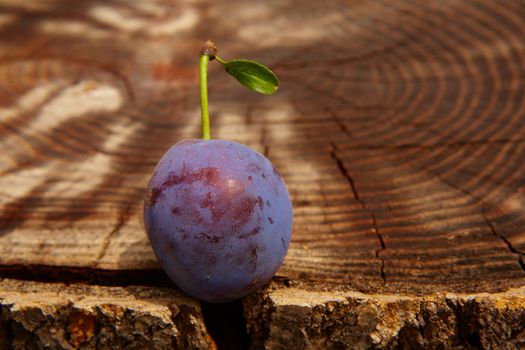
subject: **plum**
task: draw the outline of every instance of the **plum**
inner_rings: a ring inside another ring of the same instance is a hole
[[[215,59],[223,65],[226,71],[246,87],[261,94],[274,94],[280,85],[277,76],[267,67],[257,62],[241,59],[226,61],[217,56],[217,47],[208,40],[202,47],[199,62],[202,132],[202,140],[188,140],[180,142],[171,147],[159,162],[149,182],[144,210],[144,223],[151,244],[160,264],[175,283],[183,290],[196,298],[211,302],[224,302],[239,298],[260,287],[271,279],[284,260],[291,239],[292,223],[292,206],[286,186],[279,173],[265,157],[244,145],[231,141],[211,139],[208,108],[207,81],[208,61]]]
[[[211,302],[225,302],[239,298],[259,288],[270,280],[283,262],[291,239],[292,223],[292,207],[287,188],[279,173],[266,157],[241,144],[225,140],[186,140],[173,145],[159,162],[150,180],[144,210],[144,222],[149,239],[158,260],[171,279],[186,293],[199,299]]]

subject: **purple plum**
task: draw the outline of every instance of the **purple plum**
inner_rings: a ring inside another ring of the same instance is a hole
[[[201,300],[212,302],[227,302],[241,297],[259,288],[270,280],[282,264],[290,243],[292,227],[292,207],[286,186],[279,173],[269,160],[255,151],[239,143],[223,140],[184,140],[172,146],[159,162],[150,180],[144,210],[144,220],[149,239],[159,262],[172,280],[186,293]]]

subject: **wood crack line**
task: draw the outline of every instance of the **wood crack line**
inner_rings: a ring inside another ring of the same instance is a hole
[[[480,214],[493,235],[504,242],[511,253],[518,255],[518,262],[523,271],[525,272],[525,262],[523,258],[525,256],[525,252],[520,251],[514,248],[512,244],[506,237],[499,233],[497,231],[493,223],[486,215],[486,210],[490,206],[480,197],[467,190],[461,188],[440,176],[440,175],[434,173],[426,168],[421,169],[427,172],[446,185],[474,199],[477,203],[481,204]]]
[[[384,283],[386,283],[385,264],[384,258],[381,257],[381,253],[386,249],[386,246],[383,238],[379,230],[376,217],[374,213],[368,208],[364,200],[360,198],[354,181],[348,170],[345,166],[341,158],[337,154],[337,148],[334,142],[330,142],[332,149],[330,152],[331,157],[333,158],[337,165],[339,170],[348,182],[352,190],[355,200],[359,202],[364,211],[370,214],[372,221],[372,230],[376,236],[380,244],[380,248],[375,251],[375,256],[381,262],[380,271],[381,277]]]
[[[332,119],[338,126],[343,134],[349,138],[353,138],[353,136],[346,126],[342,121],[338,114],[331,108],[327,106],[325,106],[325,111],[327,111],[330,115]],[[334,148],[334,145],[331,146]]]
[[[102,243],[102,247],[94,262],[94,267],[98,267],[102,259],[106,254],[112,239],[120,230],[129,218],[132,208],[134,203],[131,201],[119,215],[117,221],[113,227],[104,239]]]
[[[498,233],[493,223],[486,216],[484,212],[482,212],[482,216],[494,236],[498,237],[500,239],[506,244],[508,249],[513,253],[518,255],[518,262],[523,270],[525,271],[525,261],[522,259],[525,255],[525,253],[518,250],[513,247],[511,242],[504,236]]]

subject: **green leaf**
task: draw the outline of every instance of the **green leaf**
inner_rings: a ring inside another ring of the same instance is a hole
[[[223,63],[227,72],[238,80],[243,85],[250,89],[260,93],[269,95],[275,93],[279,86],[279,81],[276,75],[267,67],[257,62],[249,60],[238,59],[225,62]]]

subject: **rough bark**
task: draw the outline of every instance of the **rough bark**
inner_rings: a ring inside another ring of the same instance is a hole
[[[460,294],[454,293],[441,293],[419,297],[395,294],[368,294],[353,292],[324,292],[282,287],[261,292],[247,297],[244,302],[248,330],[253,340],[251,349],[461,349],[522,349],[525,345],[525,288],[514,289],[499,293]]]
[[[44,283],[4,279],[0,281],[0,349],[7,349],[125,349],[214,349],[215,345],[207,333],[199,303],[174,290],[149,287],[111,287],[91,286],[78,284],[70,286],[58,283]]]

